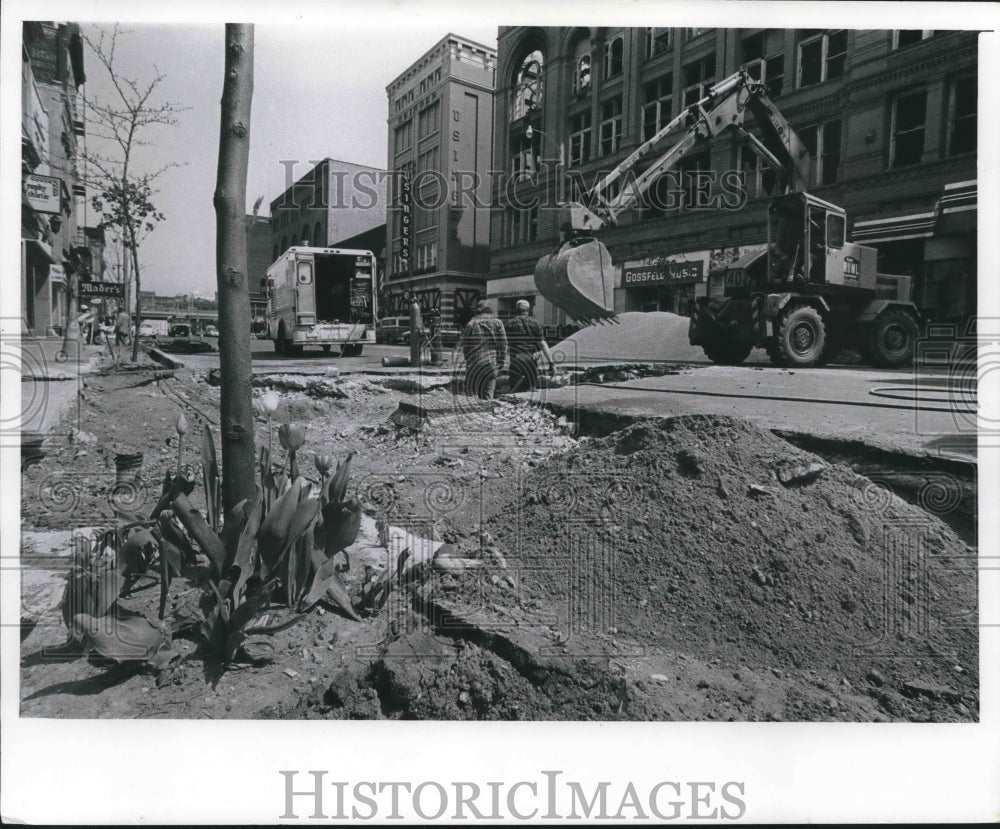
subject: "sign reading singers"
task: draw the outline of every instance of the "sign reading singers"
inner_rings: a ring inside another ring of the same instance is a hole
[[[622,287],[635,287],[651,285],[704,282],[704,262],[700,260],[674,262],[661,262],[656,264],[633,266],[627,265],[623,267],[621,282]]]

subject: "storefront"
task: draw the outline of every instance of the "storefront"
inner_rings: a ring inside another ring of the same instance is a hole
[[[650,312],[660,311],[689,316],[697,297],[707,295],[708,251],[680,256],[627,261],[623,265],[616,294],[615,309],[618,313],[631,311]]]

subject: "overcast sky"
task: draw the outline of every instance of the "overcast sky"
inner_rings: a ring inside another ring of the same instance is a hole
[[[283,192],[287,169],[281,162],[295,160],[294,176],[301,177],[313,161],[328,157],[383,168],[387,165],[387,99],[384,87],[450,30],[433,25],[382,28],[357,22],[347,26],[255,25],[255,70],[247,199],[248,213],[258,195],[265,197],[260,214],[267,215],[269,202]],[[145,137],[155,145],[141,149],[143,164],[151,168],[171,161],[184,165],[167,171],[159,180],[156,203],[167,216],[141,248],[144,287],[162,293],[198,291],[210,297],[215,290],[215,216],[212,201],[216,172],[224,59],[222,26],[129,25],[119,39],[117,62],[121,74],[140,80],[152,79],[157,71],[164,76],[157,99],[189,107],[179,114],[176,127],[150,127]],[[88,50],[86,96],[104,102],[114,93],[106,71]],[[496,25],[454,25],[455,33],[496,48]],[[88,38],[99,35],[95,25],[83,24]]]

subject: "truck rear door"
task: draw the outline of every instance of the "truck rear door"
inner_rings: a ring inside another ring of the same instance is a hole
[[[295,281],[297,300],[295,326],[312,325],[316,322],[316,315],[314,281],[315,277],[313,257],[310,255],[296,257],[295,266]]]

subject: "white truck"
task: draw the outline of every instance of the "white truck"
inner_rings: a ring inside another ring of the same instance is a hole
[[[289,248],[268,268],[266,282],[268,336],[274,343],[276,352],[291,355],[300,354],[305,346],[318,346],[328,352],[336,344],[343,357],[360,356],[365,342],[374,342],[374,325],[377,315],[376,259],[372,251],[334,248],[294,246]]]

